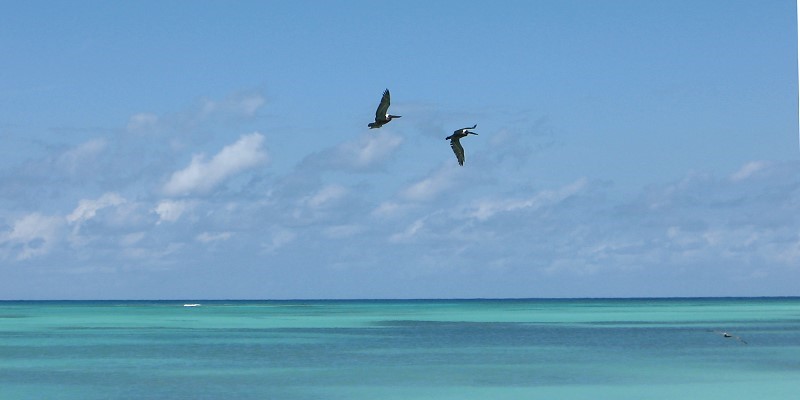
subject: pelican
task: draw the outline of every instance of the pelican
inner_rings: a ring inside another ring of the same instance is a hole
[[[446,137],[446,140],[450,140],[451,147],[457,158],[459,165],[463,166],[465,158],[464,150],[460,143],[460,139],[469,135],[469,134],[476,135],[478,133],[468,131],[470,129],[474,129],[478,126],[476,123],[473,127],[469,127],[456,130],[452,135]]]
[[[383,94],[379,105],[376,111],[375,122],[367,124],[370,129],[379,128],[385,124],[389,122],[394,118],[399,118],[402,116],[396,115],[392,115],[388,114],[388,109],[390,105],[390,93],[388,89],[386,89]]]
[[[725,338],[731,338],[735,339],[744,344],[748,344],[747,342],[740,337],[729,333],[724,331],[711,331],[713,332],[720,335]]]

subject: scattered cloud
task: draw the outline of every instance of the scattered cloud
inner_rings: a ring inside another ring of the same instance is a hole
[[[175,134],[191,132],[202,126],[214,125],[216,120],[221,120],[227,122],[237,119],[252,119],[266,103],[266,99],[260,93],[250,92],[233,94],[222,100],[215,100],[208,98],[201,98],[192,106],[181,112],[160,115],[149,112],[139,112],[130,117],[126,126],[128,132],[141,135],[152,134],[160,134],[168,132]]]
[[[796,266],[800,265],[800,233],[794,240],[784,244],[784,245],[774,249],[773,254],[775,261],[781,264],[796,268]]]
[[[157,129],[160,120],[158,116],[154,114],[150,113],[137,113],[130,117],[127,126],[127,131],[135,133],[144,133],[151,132]]]
[[[131,260],[135,261],[145,261],[140,266],[154,267],[162,263],[171,256],[178,254],[187,248],[186,243],[176,242],[172,242],[164,244],[155,244],[125,247],[120,251],[125,261]]]
[[[425,226],[424,219],[417,219],[410,224],[406,229],[400,232],[393,234],[389,237],[389,241],[395,243],[408,241],[414,237]]]
[[[269,159],[264,146],[264,136],[259,133],[253,133],[248,135],[243,135],[234,143],[225,147],[209,160],[202,154],[195,155],[187,168],[174,172],[163,188],[163,192],[169,196],[178,196],[197,193],[205,193],[214,188],[228,178],[241,172],[264,163]]]
[[[64,224],[64,220],[56,216],[48,216],[38,213],[30,213],[14,221],[10,231],[8,232],[0,233],[0,253],[5,258],[13,258],[17,260],[25,260],[46,254],[56,245],[61,236],[60,231]]]
[[[377,218],[386,218],[397,217],[410,208],[408,204],[401,203],[394,201],[385,201],[381,203],[371,211],[370,215]]]
[[[161,115],[140,112],[129,119],[123,145],[105,136],[49,149],[49,154],[2,175],[7,182],[29,181],[31,205],[21,200],[0,212],[0,260],[21,261],[66,255],[70,270],[92,270],[86,265],[179,268],[183,265],[200,265],[213,271],[209,257],[248,257],[248,261],[302,262],[304,269],[345,271],[362,270],[408,280],[423,278],[443,281],[476,277],[504,285],[536,284],[536,280],[589,281],[602,274],[658,274],[680,280],[725,270],[725,280],[766,280],[797,269],[800,258],[800,162],[752,161],[726,172],[692,171],[670,182],[654,182],[638,191],[617,193],[614,188],[590,178],[557,176],[545,180],[527,173],[532,158],[553,146],[550,134],[515,141],[515,132],[501,128],[478,137],[473,167],[458,167],[442,137],[384,129],[346,138],[321,150],[302,149],[292,155],[297,161],[260,175],[255,169],[271,161],[264,134],[257,132],[230,139],[175,166],[174,160],[189,158],[188,146],[169,146],[182,132],[203,131],[211,120],[253,118],[266,103],[260,95],[241,95],[218,101],[203,99],[185,113]],[[69,184],[58,184],[59,179],[85,177],[93,171],[95,198],[76,197]],[[430,150],[427,140],[435,138],[440,146]],[[408,161],[407,152],[426,162]]]
[[[366,228],[364,226],[355,224],[346,224],[342,225],[336,225],[325,228],[323,232],[326,237],[333,239],[341,239],[353,237],[364,232]]]
[[[296,239],[297,235],[296,233],[290,230],[286,229],[280,229],[272,233],[269,241],[261,244],[262,250],[266,253],[273,253],[292,242]]]
[[[126,201],[123,197],[116,193],[106,193],[96,200],[84,199],[80,200],[77,207],[66,218],[67,222],[80,226],[80,224],[95,217],[98,211],[107,207],[117,206],[126,202]]]
[[[730,176],[730,180],[736,182],[744,180],[752,176],[756,173],[768,167],[767,163],[763,161],[754,161],[745,164],[737,171]]]
[[[237,115],[245,117],[253,117],[261,107],[265,105],[266,101],[262,95],[257,93],[237,93],[221,101],[216,101],[209,99],[202,99],[199,108],[201,116],[206,117],[215,114],[222,114]]]
[[[485,220],[501,212],[510,212],[518,210],[527,209],[535,210],[541,207],[555,204],[581,192],[587,185],[587,181],[584,177],[579,180],[555,190],[542,190],[531,197],[512,199],[499,199],[493,200],[485,199],[477,201],[469,213],[469,215],[480,220]]]
[[[185,212],[193,207],[193,203],[189,201],[179,200],[163,200],[157,204],[153,211],[160,217],[157,223],[168,222],[176,222],[183,214]]]
[[[435,198],[440,194],[450,189],[455,185],[457,168],[449,165],[441,168],[435,171],[429,176],[410,185],[401,191],[401,195],[404,199],[418,202],[431,200]]]
[[[303,203],[309,207],[314,209],[322,207],[344,197],[349,191],[341,185],[333,184],[324,187],[313,195],[304,199]]]
[[[373,133],[364,133],[356,139],[342,143],[336,146],[308,156],[301,164],[301,168],[324,171],[325,170],[342,170],[356,172],[369,172],[388,160],[397,150],[403,141],[401,136],[387,132]]]
[[[233,105],[229,107],[235,111],[248,117],[252,117],[256,115],[259,110],[266,104],[266,100],[262,95],[254,93],[248,93],[246,94],[241,94],[234,97],[229,103]]]
[[[202,243],[208,244],[209,243],[221,241],[225,241],[229,239],[234,235],[230,232],[216,232],[218,233],[203,232],[195,237],[196,240]]]
[[[125,234],[121,238],[120,243],[123,247],[129,247],[134,246],[142,241],[146,236],[146,232],[136,232]]]
[[[80,171],[84,169],[89,168],[91,163],[109,146],[105,139],[99,138],[90,140],[64,152],[58,157],[55,164],[58,169],[70,175],[75,175]]]

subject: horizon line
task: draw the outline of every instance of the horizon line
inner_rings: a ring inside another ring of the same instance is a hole
[[[728,299],[800,299],[800,295],[769,295],[767,296],[663,296],[643,297],[639,296],[619,297],[474,297],[410,298],[277,298],[273,299],[243,298],[221,298],[197,299],[189,298],[135,299],[25,299],[0,299],[0,302],[203,302],[223,302],[227,301],[236,302],[337,302],[377,301],[497,301],[544,300],[688,300],[695,299],[699,300]]]

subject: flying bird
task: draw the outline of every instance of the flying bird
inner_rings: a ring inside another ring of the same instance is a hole
[[[732,338],[744,344],[748,344],[747,342],[740,337],[729,333],[724,331],[711,331],[713,332],[720,335],[725,338]]]
[[[391,115],[387,112],[390,105],[390,93],[388,89],[386,89],[383,94],[379,105],[376,111],[375,122],[367,124],[370,129],[379,128],[385,124],[389,122],[394,118],[399,118],[402,116],[396,115]]]
[[[464,150],[460,143],[460,139],[469,135],[469,134],[476,135],[478,133],[468,131],[470,129],[474,129],[478,126],[476,123],[473,127],[469,127],[456,130],[452,135],[446,137],[446,140],[450,140],[450,144],[452,149],[455,154],[458,161],[459,165],[463,166],[465,158]]]

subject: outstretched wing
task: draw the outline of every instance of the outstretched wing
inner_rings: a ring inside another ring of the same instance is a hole
[[[452,138],[450,142],[451,147],[458,161],[459,165],[463,166],[464,161],[465,159],[464,150],[459,141],[458,138]]]
[[[390,105],[390,93],[387,88],[383,93],[381,101],[376,111],[375,121],[385,121],[388,113],[388,109]]]

